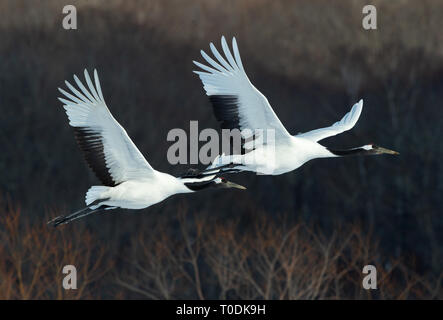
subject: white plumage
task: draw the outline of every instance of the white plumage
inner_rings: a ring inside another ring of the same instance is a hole
[[[207,65],[194,61],[195,65],[204,71],[194,71],[201,79],[203,86],[213,105],[215,116],[221,123],[222,128],[232,129],[237,128],[241,130],[243,138],[247,139],[242,146],[246,151],[254,149],[241,155],[223,155],[216,158],[211,169],[207,168],[207,172],[216,172],[223,171],[227,172],[250,171],[276,175],[294,170],[308,161],[315,158],[333,157],[351,154],[376,154],[385,153],[396,154],[396,152],[373,145],[367,145],[363,147],[346,150],[331,150],[317,143],[317,141],[349,130],[354,127],[361,113],[363,105],[362,100],[355,104],[349,112],[339,121],[328,127],[314,130],[294,136],[290,135],[276,115],[265,96],[252,85],[245,72],[235,37],[232,41],[233,56],[224,37],[220,39],[224,58],[211,42],[210,48],[216,60],[212,58],[202,50],[201,55],[206,60]],[[260,135],[260,130],[265,131],[272,130],[275,138],[262,141],[257,139]],[[222,167],[217,171],[212,167]],[[254,131],[259,133],[254,135]]]
[[[241,130],[250,129],[251,131],[273,129],[275,130],[276,139],[281,138],[288,138],[290,135],[280,121],[274,112],[265,96],[252,85],[244,71],[237,45],[235,38],[233,38],[233,48],[235,59],[233,57],[229,49],[224,37],[222,37],[222,46],[224,53],[228,60],[229,64],[220,54],[212,43],[210,45],[211,50],[216,58],[223,66],[213,60],[202,50],[201,53],[203,57],[213,68],[207,66],[195,61],[193,62],[199,67],[208,72],[195,71],[199,76],[202,81],[205,91],[208,96],[228,96],[237,98],[237,112],[239,119],[239,123],[238,128]],[[243,138],[250,138],[250,134]]]
[[[319,141],[328,137],[334,136],[343,132],[351,129],[354,127],[358,120],[362,111],[363,105],[363,100],[361,100],[355,104],[349,112],[339,121],[338,121],[329,127],[321,128],[297,135],[297,137],[307,139],[315,142]]]
[[[116,208],[141,209],[162,201],[172,195],[182,193],[188,193],[216,186],[220,187],[245,189],[243,187],[213,175],[201,176],[190,174],[180,178],[153,169],[137,148],[121,125],[114,119],[105,102],[96,69],[94,72],[94,86],[86,69],[84,73],[87,89],[76,75],[74,79],[80,91],[66,81],[65,82],[71,93],[59,88],[65,98],[59,98],[69,119],[69,123],[74,129],[78,143],[84,154],[89,165],[103,184],[102,186],[93,186],[87,191],[85,199],[87,207],[73,214],[63,217],[58,217],[51,221],[55,226],[66,223],[91,213],[99,209],[107,210]]]
[[[95,88],[86,69],[84,73],[89,92],[84,86],[77,76],[74,76],[74,80],[82,92],[80,92],[76,89],[67,81],[64,82],[73,94],[71,94],[60,88],[59,91],[69,99],[59,98],[60,102],[64,103],[64,108],[69,119],[69,123],[72,127],[85,129],[95,134],[94,141],[103,145],[103,151],[105,163],[111,177],[115,184],[117,184],[131,179],[154,178],[155,171],[146,160],[134,144],[127,134],[125,130],[114,118],[110,112],[104,100],[96,69],[94,72]]]

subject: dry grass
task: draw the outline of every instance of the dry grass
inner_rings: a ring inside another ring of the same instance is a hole
[[[94,284],[99,279],[112,267],[112,262],[105,259],[105,249],[95,244],[93,235],[86,231],[79,231],[74,234],[52,231],[44,223],[32,224],[21,216],[21,211],[19,207],[14,208],[9,204],[9,209],[1,211],[0,220],[0,299],[81,299],[97,297]],[[78,275],[78,285],[77,290],[64,290],[61,284],[64,276],[62,272],[63,266],[71,264],[76,266]]]
[[[327,235],[316,229],[301,222],[290,223],[262,218],[241,233],[237,223],[206,220],[188,215],[185,209],[179,209],[177,218],[169,221],[163,219],[139,226],[142,232],[135,233],[122,249],[122,254],[116,254],[110,247],[123,243],[121,237],[102,241],[78,224],[68,229],[64,227],[57,229],[42,224],[32,225],[22,217],[19,207],[14,209],[8,204],[11,209],[0,211],[0,299],[100,299],[104,298],[191,299],[420,299],[443,299],[441,288],[443,272],[437,277],[420,275],[413,271],[415,267],[411,260],[387,257],[379,247],[377,239],[370,232],[366,232],[358,225],[339,227]],[[362,285],[362,267],[368,263],[377,267],[377,290],[363,290]],[[62,288],[63,266],[71,264],[77,267],[78,290],[66,290]]]
[[[190,298],[245,299],[427,299],[443,298],[441,288],[443,273],[438,278],[424,277],[414,273],[412,265],[405,264],[403,259],[394,259],[385,257],[371,233],[365,233],[359,225],[353,225],[336,229],[329,236],[303,223],[287,224],[266,219],[256,222],[248,231],[240,233],[237,225],[230,223],[212,223],[188,216],[181,212],[179,216],[181,234],[171,238],[163,224],[158,224],[153,233],[139,235],[132,241],[133,254],[127,259],[134,268],[131,272],[120,276],[119,283],[128,289],[152,299]],[[377,269],[378,289],[373,291],[362,289],[362,267],[372,263]]]

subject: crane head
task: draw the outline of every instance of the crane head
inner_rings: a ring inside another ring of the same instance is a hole
[[[216,187],[227,188],[234,188],[244,190],[247,188],[243,186],[232,182],[223,177],[219,177],[215,179],[214,178],[215,185]]]
[[[371,144],[361,147],[369,152],[367,153],[374,154],[384,154],[399,155],[399,152],[398,152],[378,146],[374,144]]]

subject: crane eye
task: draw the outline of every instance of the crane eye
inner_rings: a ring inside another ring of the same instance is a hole
[[[221,181],[224,183],[228,182],[227,181],[224,177],[220,177]]]

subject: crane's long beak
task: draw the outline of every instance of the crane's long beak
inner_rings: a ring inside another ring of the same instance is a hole
[[[246,190],[246,187],[243,186],[229,181],[228,180],[225,184],[227,188],[234,188],[244,190]]]
[[[388,149],[380,147],[377,146],[375,149],[378,155],[379,154],[384,154],[399,155],[399,152],[398,152]]]

